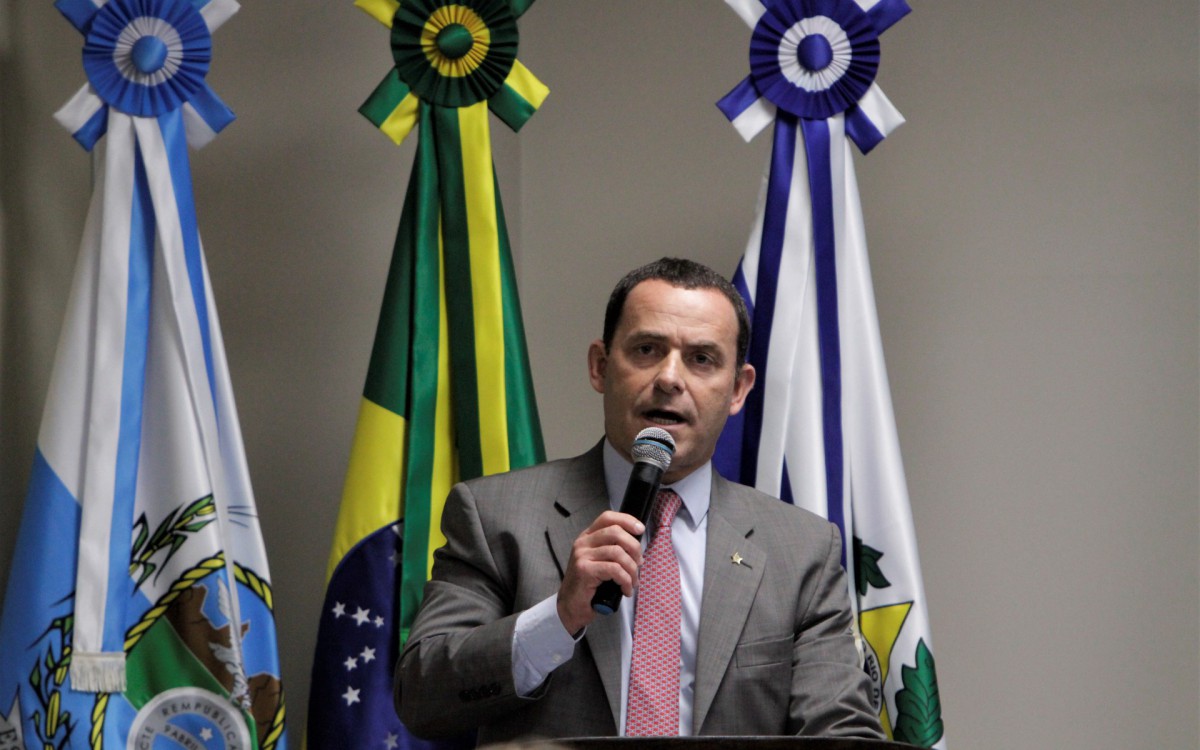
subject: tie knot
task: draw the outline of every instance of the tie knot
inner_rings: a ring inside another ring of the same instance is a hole
[[[681,506],[681,498],[675,491],[668,489],[663,489],[658,492],[656,509],[654,514],[655,522],[657,527],[669,527]]]

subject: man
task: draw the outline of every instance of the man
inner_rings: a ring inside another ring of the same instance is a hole
[[[442,523],[448,543],[436,552],[432,576],[397,669],[396,698],[402,720],[417,736],[447,736],[478,728],[480,744],[526,737],[605,736],[624,734],[776,735],[791,734],[883,737],[855,647],[838,531],[829,522],[749,488],[725,481],[712,470],[711,458],[726,418],[740,410],[756,375],[745,359],[750,330],[745,305],[730,283],[700,263],[666,258],[631,272],[615,288],[606,311],[603,337],[588,347],[588,369],[591,386],[603,395],[605,440],[583,456],[459,484],[447,500]],[[662,483],[678,495],[679,511],[652,538],[668,539],[666,556],[642,550],[642,522],[617,510],[632,468],[630,450],[636,434],[651,425],[671,433],[677,448]],[[646,561],[644,586],[650,589],[650,556],[679,567],[672,626],[651,626],[658,604],[638,606],[639,568]],[[668,660],[665,712],[646,731],[643,693],[660,689],[640,663],[652,637],[674,634],[677,620],[679,633]],[[620,584],[624,602],[615,615],[598,616],[589,605],[597,586],[608,579]]]

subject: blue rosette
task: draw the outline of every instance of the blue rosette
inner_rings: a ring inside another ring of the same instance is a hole
[[[211,34],[205,20],[189,0],[109,0],[96,13],[87,31],[83,52],[83,65],[88,78],[97,95],[113,108],[132,116],[155,117],[176,109],[206,88],[205,79],[211,60]]]
[[[871,20],[854,0],[793,0],[768,4],[753,31],[750,48],[751,79],[757,92],[780,109],[805,119],[824,119],[845,111],[855,105],[869,89],[877,73],[880,55],[878,32]]]

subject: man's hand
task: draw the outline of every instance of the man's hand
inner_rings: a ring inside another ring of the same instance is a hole
[[[574,542],[570,558],[557,598],[557,612],[568,633],[576,634],[590,623],[597,615],[591,608],[591,599],[601,582],[611,580],[617,583],[625,596],[632,596],[637,580],[638,569],[642,561],[641,543],[638,536],[644,532],[644,525],[633,516],[612,510],[603,512]]]

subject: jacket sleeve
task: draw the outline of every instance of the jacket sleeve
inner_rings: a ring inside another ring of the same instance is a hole
[[[870,682],[862,667],[853,632],[846,577],[840,561],[840,535],[836,527],[829,523],[824,561],[798,605],[798,626],[793,647],[792,685],[789,712],[790,729],[795,733],[810,736],[840,736],[884,739],[876,709],[870,703]]]
[[[397,665],[395,685],[395,706],[406,727],[420,738],[458,736],[507,713],[520,709],[532,699],[517,696],[513,682],[512,643],[517,613],[513,612],[512,582],[507,581],[490,548],[481,523],[476,500],[469,487],[460,483],[450,492],[443,514],[442,527],[447,543],[435,553],[431,578],[425,587],[423,603],[412,626]]]

